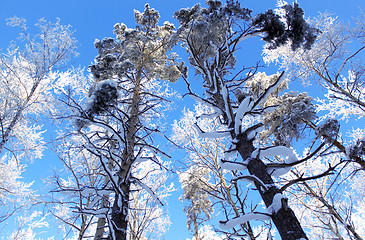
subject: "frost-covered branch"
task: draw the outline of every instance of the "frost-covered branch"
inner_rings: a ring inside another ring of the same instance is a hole
[[[21,179],[21,175],[26,169],[26,162],[30,163],[34,160],[42,157],[46,145],[43,139],[44,131],[43,126],[46,122],[47,117],[59,109],[58,102],[56,98],[55,89],[62,88],[67,88],[70,84],[63,78],[65,74],[57,70],[66,66],[69,60],[77,55],[76,50],[76,44],[71,27],[62,25],[59,19],[53,23],[40,19],[36,25],[36,29],[27,26],[25,19],[16,17],[7,19],[7,25],[17,28],[20,32],[19,37],[11,43],[6,52],[0,52],[0,159],[0,183],[1,187],[0,191],[1,199],[0,207],[1,211],[0,220],[4,221],[10,216],[20,211],[26,213],[34,205],[40,203],[38,195],[33,191],[30,183],[26,183]],[[27,217],[19,217],[19,229],[9,238],[22,239],[32,236],[35,228],[47,226],[45,218],[38,219],[40,214],[35,212]]]

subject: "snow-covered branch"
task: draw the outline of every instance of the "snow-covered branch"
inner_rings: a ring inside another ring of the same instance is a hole
[[[257,220],[261,221],[270,220],[271,218],[269,214],[257,212],[250,212],[252,213],[245,214],[241,216],[231,219],[227,221],[220,221],[219,225],[221,229],[226,230],[227,230],[231,229],[240,224],[243,224],[249,222],[247,221]]]

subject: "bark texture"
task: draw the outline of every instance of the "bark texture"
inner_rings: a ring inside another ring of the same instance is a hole
[[[279,233],[283,240],[287,240],[308,239],[301,226],[294,212],[289,208],[282,208],[276,213],[272,214],[272,219]],[[264,202],[266,207],[268,207],[272,204],[274,197],[277,193],[280,193],[279,189],[275,186],[274,182],[270,174],[268,174],[266,165],[262,161],[259,157],[250,160],[247,168],[250,174],[255,176],[261,180],[265,185],[270,186],[266,192],[259,183],[255,182],[255,185],[259,192]],[[239,139],[237,146],[237,150],[243,159],[248,159],[251,157],[251,153],[255,150],[252,140],[247,140],[246,135],[243,133],[236,137]]]

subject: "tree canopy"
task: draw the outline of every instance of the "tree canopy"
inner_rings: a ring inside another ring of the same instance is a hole
[[[48,239],[162,239],[172,222],[169,216],[171,196],[179,195],[187,218],[186,226],[196,240],[221,239],[363,239],[365,235],[363,224],[364,206],[365,131],[363,127],[364,107],[364,17],[360,16],[348,25],[328,14],[308,18],[298,3],[278,2],[276,8],[257,13],[234,0],[207,0],[205,4],[199,4],[175,11],[170,22],[160,23],[160,13],[146,3],[143,13],[134,9],[135,25],[116,23],[113,27],[113,36],[94,40],[96,58],[86,69],[71,67],[70,60],[77,56],[75,35],[70,26],[63,26],[58,19],[54,24],[43,19],[36,24],[37,30],[30,30],[24,19],[15,17],[9,18],[7,24],[20,30],[19,41],[14,41],[0,57],[0,166],[0,223],[4,227],[16,221],[8,239],[39,239],[45,232]],[[39,191],[22,179],[28,165],[52,155],[56,156],[61,166],[47,178],[46,190]],[[263,44],[254,51],[262,54],[262,59],[255,59],[247,53],[253,42]]]

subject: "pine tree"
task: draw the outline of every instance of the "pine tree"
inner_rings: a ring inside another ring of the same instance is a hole
[[[269,210],[269,214],[252,212],[236,218],[221,222],[221,228],[227,230],[253,219],[266,219],[271,218],[283,239],[308,239],[294,213],[287,204],[287,199],[282,194],[282,190],[277,187],[273,177],[274,173],[278,175],[290,170],[290,167],[301,162],[295,156],[291,148],[279,145],[261,149],[253,144],[263,125],[260,121],[243,129],[242,124],[246,117],[259,117],[272,107],[262,107],[266,99],[285,80],[284,73],[278,74],[273,80],[263,91],[256,95],[248,88],[244,89],[244,84],[253,77],[256,68],[242,69],[237,75],[233,74],[236,64],[236,59],[234,55],[238,48],[240,42],[249,37],[260,35],[269,43],[271,48],[274,49],[284,44],[290,44],[293,50],[304,45],[308,50],[315,39],[316,30],[309,27],[303,17],[303,10],[296,4],[282,6],[282,15],[277,14],[270,10],[253,18],[251,16],[251,11],[245,8],[241,8],[238,2],[228,1],[225,6],[219,1],[207,0],[208,8],[203,8],[198,4],[190,9],[182,9],[174,14],[181,24],[178,30],[180,38],[189,55],[190,64],[195,68],[197,74],[203,77],[206,98],[202,98],[191,91],[191,87],[189,84],[190,95],[198,101],[214,109],[216,113],[209,115],[218,119],[226,127],[226,131],[210,132],[205,132],[196,124],[196,128],[201,137],[216,138],[227,136],[232,138],[231,147],[225,151],[236,152],[241,156],[243,162],[235,163],[238,169],[247,168],[249,175],[238,175],[232,181],[238,181],[242,179],[252,179],[266,206]],[[287,158],[287,162],[272,164],[265,163],[264,158],[281,155]],[[230,98],[237,89],[246,94],[239,94],[236,102]],[[251,69],[245,77],[241,77],[241,73]],[[231,163],[226,158],[222,163]],[[205,115],[201,115],[196,118],[209,117]],[[239,231],[234,234],[239,237]]]
[[[153,145],[153,135],[161,133],[157,127],[159,119],[168,105],[167,99],[175,94],[168,89],[168,82],[176,82],[184,70],[182,63],[177,63],[176,54],[167,54],[174,45],[174,26],[166,21],[162,26],[158,26],[159,13],[147,4],[143,13],[135,10],[136,29],[131,29],[123,24],[115,24],[114,31],[116,38],[105,38],[94,42],[99,54],[90,68],[95,83],[90,88],[86,103],[82,106],[74,101],[67,102],[73,110],[72,118],[77,132],[84,139],[83,147],[99,160],[98,172],[105,178],[96,186],[90,185],[78,190],[89,196],[91,190],[94,194],[91,203],[78,205],[80,213],[98,218],[95,239],[104,238],[106,233],[109,239],[135,239],[132,235],[141,234],[134,232],[128,227],[134,225],[127,220],[130,213],[131,201],[138,202],[134,197],[144,196],[133,192],[140,191],[146,191],[156,203],[163,204],[151,183],[145,182],[145,177],[139,178],[138,169],[144,161],[151,161],[166,168],[158,156],[170,157]]]

